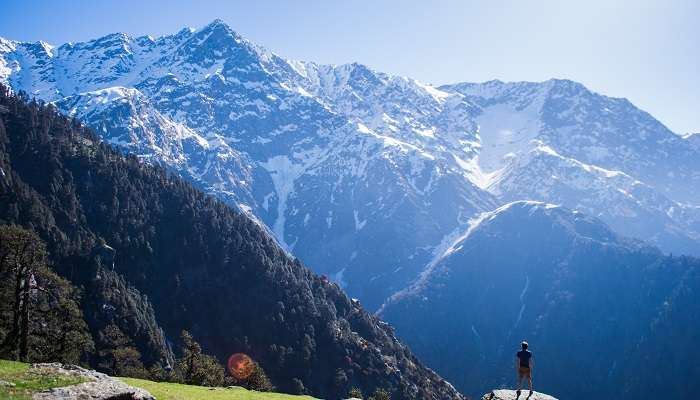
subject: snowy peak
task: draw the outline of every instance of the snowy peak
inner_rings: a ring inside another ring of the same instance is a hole
[[[251,44],[245,40],[221,20],[215,20],[201,29],[194,32],[183,45],[178,48],[177,55],[188,62],[201,66],[208,67],[217,61],[232,58],[230,61],[244,64],[248,64],[257,59],[257,53]]]
[[[85,42],[69,43],[63,45],[58,48],[64,51],[70,52],[73,51],[98,50],[108,51],[120,50],[117,54],[127,54],[131,53],[130,47],[134,40],[128,35],[124,33],[112,33],[96,39]]]
[[[230,27],[227,23],[222,20],[223,19],[216,18],[209,23],[200,30],[204,32],[223,31],[232,34],[237,35]]]
[[[0,53],[6,53],[15,50],[17,42],[0,37]]]
[[[543,143],[565,157],[606,169],[622,171],[656,188],[666,196],[676,201],[694,203],[700,198],[700,185],[689,187],[684,181],[700,181],[700,156],[687,141],[676,135],[647,113],[637,108],[625,99],[608,97],[588,90],[581,84],[567,80],[550,80],[542,83],[520,82],[506,83],[499,81],[480,83],[463,83],[441,87],[445,92],[455,91],[480,108],[476,116],[481,144],[477,163],[483,175],[502,169],[514,160],[527,154],[535,143]]]
[[[90,41],[64,44],[55,49],[44,42],[30,43],[21,43],[4,40],[0,43],[0,54],[4,53],[4,68],[0,68],[0,79],[40,97],[53,101],[65,96],[102,89],[107,85],[128,87],[135,86],[144,81],[162,78],[169,75],[185,80],[201,80],[224,73],[236,75],[259,73],[263,70],[261,56],[264,51],[249,43],[219,19],[198,30],[184,29],[177,34],[163,36],[156,39],[146,36],[135,38],[123,33],[114,33]]]
[[[519,110],[528,107],[534,101],[540,100],[536,105],[538,108],[542,106],[543,100],[557,83],[553,80],[538,83],[536,82],[505,82],[498,80],[494,80],[481,83],[461,83],[441,86],[440,89],[449,92],[456,92],[462,94],[468,98],[473,98],[479,103],[485,101],[488,103],[507,103],[512,105]]]
[[[463,152],[470,152],[476,127],[469,115],[473,106],[466,102],[461,95],[448,93],[410,78],[390,75],[375,71],[364,65],[356,63],[334,66],[311,63],[292,64],[301,71],[297,83],[328,108],[365,128],[374,134],[419,150],[435,159],[439,159],[455,171],[461,171],[450,152],[457,151],[459,158],[468,158]]]

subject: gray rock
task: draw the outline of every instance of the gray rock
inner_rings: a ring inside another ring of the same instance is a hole
[[[80,384],[57,388],[50,389],[34,394],[32,400],[139,400],[155,400],[155,397],[145,390],[127,385],[123,382],[102,373],[72,365],[64,365],[57,363],[51,363],[49,364],[32,364],[30,372],[36,374],[57,375],[63,375],[86,378],[89,381]]]
[[[503,389],[501,390],[495,390],[489,393],[484,395],[481,400],[558,400],[553,397],[546,394],[541,393],[534,391],[531,394],[529,390],[522,390],[519,396],[516,390],[507,390]]]
[[[15,385],[14,383],[2,380],[0,380],[0,387],[14,387]]]
[[[88,378],[92,380],[99,379],[110,378],[106,374],[84,368],[76,365],[56,363],[35,363],[30,366],[30,373],[40,375],[53,375],[57,374],[78,377]]]

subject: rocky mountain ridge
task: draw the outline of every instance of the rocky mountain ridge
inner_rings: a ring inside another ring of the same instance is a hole
[[[107,141],[151,162],[163,164],[266,225],[285,249],[340,284],[374,310],[388,297],[410,285],[444,246],[478,214],[515,200],[536,200],[565,205],[599,217],[624,234],[651,241],[669,252],[700,254],[700,183],[700,151],[626,100],[601,96],[572,81],[463,83],[436,87],[411,79],[382,73],[357,63],[335,66],[286,59],[248,41],[218,19],[200,30],[188,29],[158,38],[112,34],[96,40],[53,47],[43,43],[0,42],[0,81],[57,105],[62,111],[81,117]]]

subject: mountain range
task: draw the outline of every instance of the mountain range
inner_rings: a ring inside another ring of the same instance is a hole
[[[161,165],[247,215],[258,227],[270,233],[284,251],[337,284],[370,311],[379,311],[427,363],[463,390],[486,391],[505,382],[503,368],[510,367],[506,345],[526,334],[544,341],[540,329],[546,325],[562,339],[542,354],[557,360],[567,351],[565,338],[577,333],[563,329],[564,317],[547,317],[547,303],[562,303],[552,310],[573,318],[598,292],[586,284],[608,274],[590,270],[586,257],[602,260],[615,273],[600,286],[626,290],[649,309],[622,324],[622,315],[638,311],[632,303],[623,301],[606,318],[621,327],[576,342],[586,353],[624,338],[631,347],[645,342],[660,348],[674,337],[668,330],[681,323],[681,343],[689,343],[694,310],[685,316],[678,305],[694,303],[688,291],[694,281],[683,272],[687,261],[665,261],[665,253],[700,255],[700,148],[697,135],[678,135],[625,99],[604,96],[570,80],[554,79],[543,82],[508,82],[460,83],[437,86],[377,71],[361,64],[329,65],[286,59],[245,39],[218,19],[200,29],[189,29],[157,38],[113,34],[92,41],[52,46],[44,42],[28,43],[0,39],[0,82],[51,104],[67,115],[80,118],[106,142],[151,164]],[[639,355],[625,346],[586,366],[598,370],[593,382],[606,389],[613,384],[599,372],[634,367]],[[586,332],[599,324],[614,300],[603,296],[594,313],[577,319]],[[581,280],[562,281],[560,266],[581,251],[572,270]],[[530,307],[521,308],[530,291],[522,291],[523,281],[541,285]],[[498,262],[487,259],[488,254],[467,252],[472,242],[489,249]],[[563,390],[562,368],[549,374],[561,380],[545,382]],[[668,277],[638,272],[657,264]],[[575,387],[582,397],[598,390],[583,384]],[[697,376],[691,369],[684,375],[672,375],[669,383]],[[635,279],[660,280],[659,286],[645,286]],[[486,293],[490,301],[467,302]],[[470,261],[473,256],[486,263],[480,268]],[[689,362],[678,355],[678,371]],[[643,286],[623,286],[626,278]],[[518,314],[532,325],[515,323]],[[623,394],[637,389],[616,387]],[[629,335],[628,328],[647,333]],[[489,336],[490,343],[473,342]],[[501,298],[502,290],[515,295]]]
[[[285,59],[243,38],[218,19],[207,26],[157,38],[113,34],[91,41],[53,47],[43,42],[29,43],[0,40],[0,81],[55,105],[62,111],[86,121],[104,140],[153,163],[162,164],[257,220],[272,232],[284,249],[338,283],[370,309],[377,309],[389,296],[407,287],[477,214],[516,200],[537,200],[566,206],[598,217],[623,234],[643,239],[675,253],[700,254],[700,154],[692,136],[680,137],[628,101],[599,95],[572,81],[463,83],[436,87],[411,79],[378,72],[358,63],[334,66]]]

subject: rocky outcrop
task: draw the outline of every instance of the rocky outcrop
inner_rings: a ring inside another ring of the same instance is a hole
[[[71,400],[80,399],[103,400],[156,400],[149,392],[142,389],[133,387],[107,375],[92,370],[88,370],[74,365],[65,365],[58,363],[45,363],[41,364],[33,364],[30,371],[35,374],[52,376],[59,375],[65,375],[74,377],[85,378],[87,382],[64,387],[50,389],[34,394],[32,400]]]
[[[528,390],[517,391],[515,390],[495,390],[489,393],[484,395],[480,400],[558,400],[553,397],[546,394],[540,393],[535,391],[531,392]]]

